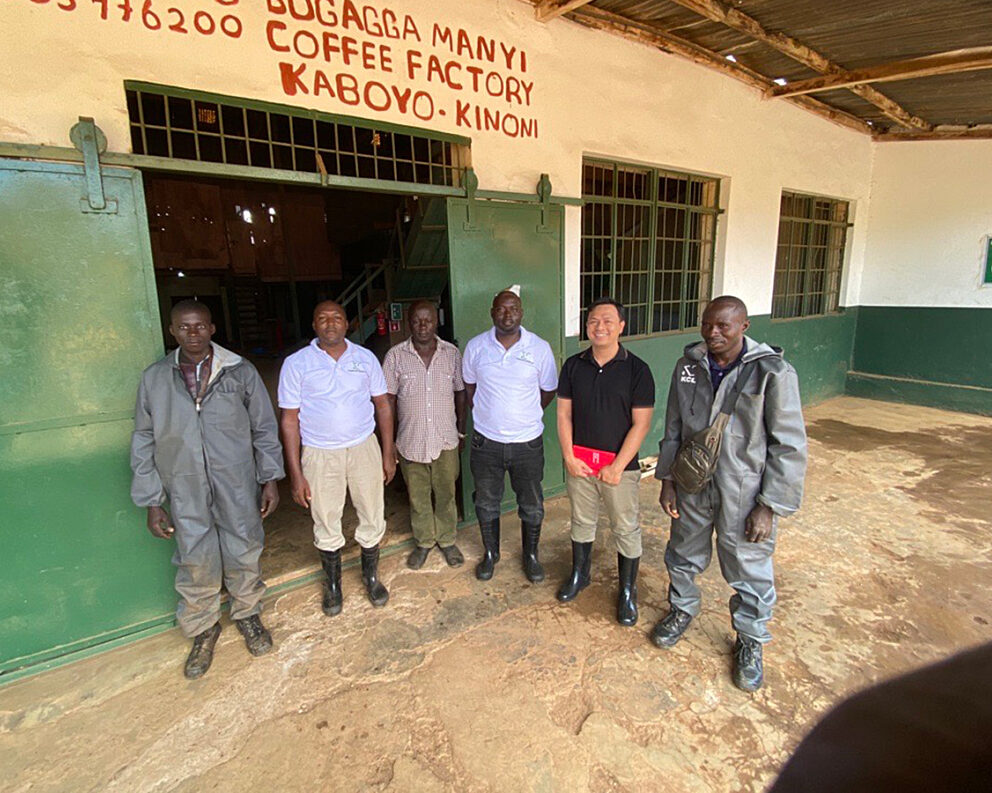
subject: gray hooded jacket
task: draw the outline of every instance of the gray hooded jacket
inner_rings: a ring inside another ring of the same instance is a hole
[[[240,356],[213,343],[214,358],[207,390],[198,413],[178,365],[178,349],[145,369],[138,389],[131,449],[132,499],[138,507],[160,506],[170,499],[209,507],[219,489],[225,498],[256,505],[258,485],[284,477],[283,458],[272,403],[257,370]]]
[[[780,351],[747,338],[747,349],[741,363],[724,377],[715,396],[706,359],[707,349],[704,341],[688,345],[675,367],[668,396],[665,435],[661,443],[656,478],[667,479],[681,442],[713,423],[747,361],[757,361],[749,375],[724,433],[714,483],[725,497],[740,497],[744,518],[756,501],[772,509],[777,516],[792,515],[801,505],[807,457],[807,443],[796,372],[783,358]]]

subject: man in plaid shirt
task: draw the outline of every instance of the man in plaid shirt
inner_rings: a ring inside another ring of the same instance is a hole
[[[439,546],[449,566],[458,567],[465,561],[455,542],[457,518],[455,487],[459,471],[459,450],[464,438],[465,412],[465,392],[461,374],[462,359],[457,347],[437,337],[438,314],[435,306],[427,301],[420,301],[410,306],[408,319],[411,337],[388,350],[383,365],[389,397],[398,418],[397,451],[402,472],[408,488],[411,525],[417,545],[407,558],[407,565],[412,569],[421,569],[435,543]]]

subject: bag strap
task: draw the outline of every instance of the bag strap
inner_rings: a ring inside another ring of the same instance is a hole
[[[728,397],[724,400],[724,404],[721,408],[720,413],[729,416],[735,408],[740,394],[749,374],[755,366],[756,361],[750,361],[742,365],[733,389]]]

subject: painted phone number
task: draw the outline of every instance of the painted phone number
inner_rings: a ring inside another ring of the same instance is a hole
[[[233,39],[241,38],[243,31],[243,24],[239,17],[231,13],[220,13],[216,15],[202,9],[196,11],[190,16],[182,9],[149,0],[133,2],[129,0],[88,0],[29,0],[35,5],[53,5],[62,11],[71,12],[89,6],[97,6],[102,21],[119,17],[122,22],[128,23],[133,21],[141,24],[150,31],[166,30],[181,34],[195,33],[206,37],[218,33]],[[229,8],[237,5],[240,0],[214,0],[218,5]]]

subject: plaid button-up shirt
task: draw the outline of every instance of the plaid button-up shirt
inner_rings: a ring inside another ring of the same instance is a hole
[[[428,463],[438,458],[443,450],[457,448],[459,440],[456,424],[454,393],[464,389],[461,371],[461,355],[456,346],[440,339],[429,367],[425,367],[411,340],[407,339],[390,349],[385,356],[383,366],[388,392],[396,396],[399,427],[396,440],[397,450],[402,457],[413,462]]]

